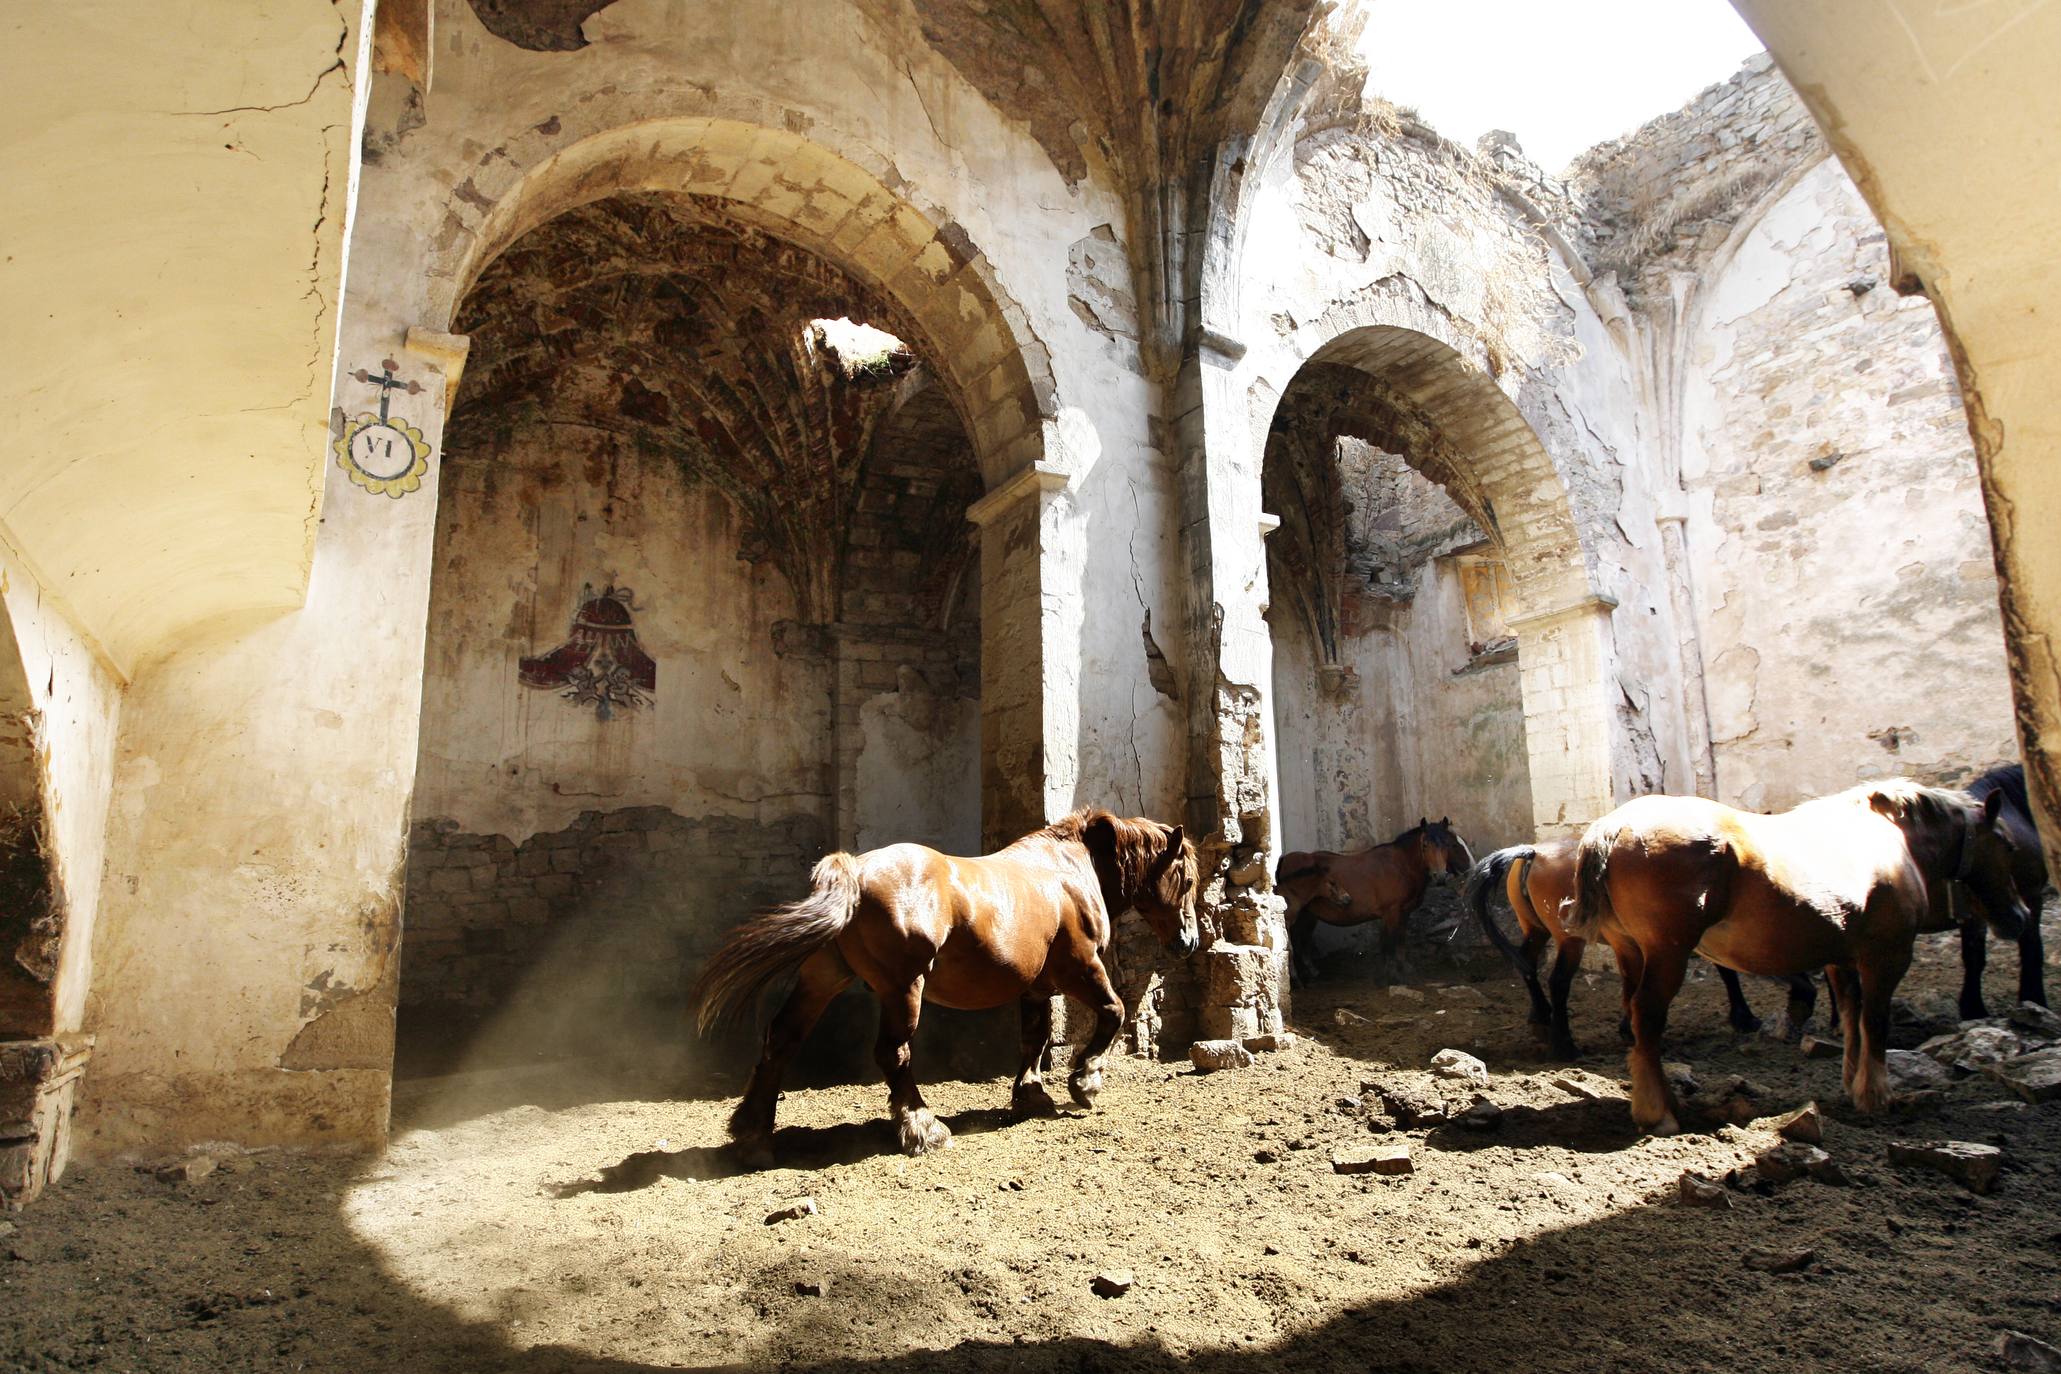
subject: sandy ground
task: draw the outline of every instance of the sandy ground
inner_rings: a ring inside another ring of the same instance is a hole
[[[1966,1079],[1940,1099],[1866,1122],[1838,1103],[1838,1063],[1724,1028],[1721,991],[1705,970],[1678,1000],[1669,1053],[1706,1081],[1744,1074],[1776,1105],[1826,1104],[1826,1146],[1853,1181],[1734,1192],[1731,1211],[1684,1208],[1672,1199],[1685,1168],[1721,1176],[1776,1140],[1765,1125],[1640,1140],[1623,1102],[1614,987],[1597,972],[1575,995],[1591,1101],[1561,1086],[1524,1026],[1521,986],[1486,966],[1485,980],[1385,990],[1348,972],[1299,997],[1300,1045],[1249,1068],[1202,1077],[1183,1065],[1121,1062],[1096,1113],[1008,1123],[1003,1082],[934,1082],[929,1099],[959,1134],[954,1150],[915,1161],[892,1153],[878,1084],[797,1090],[782,1103],[781,1168],[736,1175],[718,1148],[727,1101],[709,1092],[671,1100],[599,1074],[474,1073],[403,1085],[393,1148],[379,1161],[231,1154],[206,1178],[174,1184],[117,1164],[79,1169],[0,1240],[0,1367],[39,1370],[636,1370],[718,1366],[982,1370],[1572,1370],[1993,1369],[2007,1327],[2061,1342],[2061,1190],[2054,1164],[2061,1109],[2006,1102],[1986,1079]],[[1365,1083],[1409,1086],[1447,1045],[1478,1053],[1494,1071],[1485,1095],[1505,1110],[1498,1128],[1387,1131],[1355,1103]],[[1888,1141],[1944,1137],[2004,1145],[2011,1162],[1993,1196],[1886,1163]],[[1408,1142],[1417,1172],[1395,1178],[1334,1173],[1333,1150]],[[1922,1017],[1957,977],[1949,942],[1929,939],[1904,996]],[[1759,1273],[1745,1259],[1804,1246],[1815,1256],[1796,1274]],[[2016,952],[1996,950],[1988,983],[1993,1004],[2008,1005]],[[1120,1267],[1136,1277],[1123,1297],[1096,1297],[1094,1276]],[[806,1193],[819,1213],[769,1224],[770,1212]],[[1748,992],[1772,1021],[1779,990],[1753,981]],[[1900,1045],[1942,1027],[1905,1022]]]

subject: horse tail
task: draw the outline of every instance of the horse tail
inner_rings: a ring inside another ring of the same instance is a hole
[[[689,1002],[697,1008],[697,1027],[703,1035],[738,1011],[764,984],[792,969],[840,933],[852,919],[860,894],[858,857],[846,852],[833,852],[816,863],[811,875],[813,888],[809,896],[762,913],[735,928],[710,959],[695,983]]]
[[[1492,852],[1468,869],[1464,882],[1465,899],[1474,911],[1489,941],[1520,973],[1524,972],[1520,952],[1505,936],[1489,910],[1490,891],[1502,883],[1513,863],[1529,864],[1536,856],[1536,847],[1529,845],[1518,845]]]
[[[1585,940],[1596,939],[1604,922],[1613,913],[1607,888],[1608,864],[1616,838],[1616,831],[1607,832],[1593,825],[1583,835],[1577,850],[1576,890],[1573,896],[1563,901],[1561,909],[1562,926],[1570,936]]]

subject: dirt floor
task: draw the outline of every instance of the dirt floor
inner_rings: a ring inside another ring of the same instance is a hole
[[[120,1164],[81,1168],[0,1236],[0,1367],[39,1370],[609,1370],[792,1366],[932,1371],[1193,1368],[1225,1374],[1250,1370],[1976,1370],[2002,1368],[1996,1343],[2007,1328],[2061,1342],[2061,1107],[2016,1104],[1980,1075],[1878,1121],[1859,1120],[1839,1102],[1839,1063],[1726,1029],[1717,981],[1703,970],[1679,1000],[1669,1050],[1705,1084],[1743,1074],[1773,1112],[1816,1099],[1826,1106],[1825,1146],[1851,1181],[1732,1189],[1730,1210],[1691,1209],[1674,1200],[1684,1169],[1719,1178],[1777,1140],[1765,1124],[1641,1140],[1622,1097],[1614,986],[1598,970],[1576,986],[1577,1032],[1591,1051],[1577,1074],[1543,1060],[1526,1028],[1521,986],[1485,965],[1483,979],[1384,990],[1349,971],[1298,997],[1299,1046],[1217,1075],[1133,1059],[1118,1065],[1096,1113],[1009,1123],[1004,1082],[935,1082],[929,1099],[959,1135],[952,1151],[913,1161],[893,1153],[877,1084],[794,1091],[783,1103],[782,1168],[736,1175],[718,1148],[728,1101],[709,1090],[674,1101],[601,1074],[493,1070],[403,1084],[391,1151],[377,1162],[226,1152],[205,1178],[173,1183]],[[1497,1124],[1394,1131],[1382,1124],[1381,1089],[1426,1091],[1431,1055],[1451,1046],[1487,1060]],[[1886,1162],[1890,1140],[1934,1138],[2000,1144],[2010,1160],[1992,1196]],[[1899,1045],[1947,1028],[1958,951],[1929,939],[1906,991]],[[1403,1141],[1416,1166],[1405,1178],[1334,1173],[1333,1154]],[[1987,980],[1993,1006],[2009,1007],[2016,953],[1998,948]],[[1096,1296],[1095,1276],[1121,1268],[1136,1280],[1121,1297]],[[1799,1272],[1762,1273],[1751,1260],[1810,1250]],[[1751,980],[1748,993],[1772,1022],[1780,989]],[[807,1194],[818,1213],[772,1223],[769,1214]]]

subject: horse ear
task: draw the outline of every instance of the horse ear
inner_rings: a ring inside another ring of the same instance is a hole
[[[1420,815],[1420,817],[1418,828],[1421,829],[1428,827],[1428,819]]]
[[[1449,817],[1443,817],[1440,823],[1442,827],[1450,828],[1451,823]]]
[[[1180,824],[1174,824],[1168,833],[1166,846],[1168,851],[1178,853],[1184,843],[1184,826]]]
[[[1982,824],[1993,825],[1997,819],[2000,812],[2003,795],[2001,790],[1989,792],[1984,798],[1982,804]]]

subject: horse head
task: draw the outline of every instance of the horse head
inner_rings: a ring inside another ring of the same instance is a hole
[[[1965,885],[1978,900],[1991,930],[2001,939],[2017,940],[2027,922],[2036,918],[2020,895],[2014,880],[2019,842],[2009,825],[1999,823],[2004,794],[1994,790],[1979,800],[1964,792],[1892,782],[1875,786],[1869,802],[1904,829],[1912,853],[1930,882],[1957,882]]]
[[[1978,899],[1991,929],[2001,939],[2016,940],[2027,922],[2038,919],[2021,897],[2015,880],[2018,840],[2010,826],[1999,823],[2004,793],[1995,790],[1965,808],[1959,854],[1952,877],[1967,886]]]
[[[1465,843],[1451,827],[1450,818],[1443,818],[1435,823],[1420,817],[1415,842],[1419,856],[1430,873],[1458,875],[1473,867],[1472,855]]]
[[[1081,837],[1102,879],[1113,910],[1125,905],[1137,910],[1158,937],[1182,957],[1191,954],[1199,947],[1199,879],[1196,852],[1180,825],[1166,826],[1146,818],[1126,819],[1098,811],[1082,826]]]

